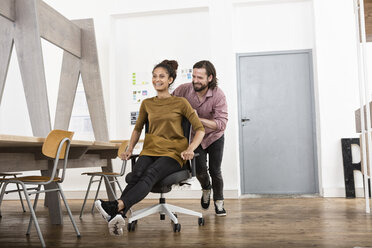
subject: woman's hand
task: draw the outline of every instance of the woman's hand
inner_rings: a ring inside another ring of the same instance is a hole
[[[128,150],[120,154],[120,158],[123,160],[127,160],[131,157],[132,153],[133,152]]]
[[[182,159],[186,160],[190,160],[193,159],[194,155],[194,153],[192,149],[190,148],[186,149],[185,151],[181,152],[181,155]]]

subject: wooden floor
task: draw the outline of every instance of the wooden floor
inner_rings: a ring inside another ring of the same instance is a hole
[[[48,247],[136,247],[140,248],[149,247],[201,247],[205,248],[228,247],[349,247],[372,247],[372,215],[364,213],[364,199],[318,198],[255,198],[251,199],[225,200],[225,206],[229,214],[225,217],[216,217],[212,208],[203,212],[205,220],[205,226],[198,226],[197,218],[179,214],[179,220],[182,226],[180,233],[173,233],[169,219],[161,221],[157,214],[139,221],[135,232],[128,233],[125,229],[124,235],[120,237],[109,236],[106,223],[97,212],[93,215],[87,210],[81,221],[78,217],[82,200],[69,200],[70,206],[81,233],[81,238],[76,237],[72,226],[66,213],[64,219],[64,225],[53,225],[49,224],[47,208],[43,207],[42,200],[37,211],[38,219]],[[3,217],[0,221],[0,247],[39,247],[40,244],[34,227],[29,238],[25,234],[29,218],[28,212],[22,213],[19,201],[4,201],[2,207]],[[197,211],[201,211],[198,200],[169,200],[168,203],[183,206]],[[149,206],[157,202],[156,200],[147,200],[137,205],[135,209]]]

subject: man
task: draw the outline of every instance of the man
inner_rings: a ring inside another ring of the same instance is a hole
[[[223,155],[224,143],[224,132],[228,120],[227,105],[225,96],[223,92],[217,85],[216,71],[214,66],[211,62],[203,60],[198,62],[193,66],[192,83],[186,83],[179,86],[173,93],[175,95],[185,97],[196,111],[201,121],[205,128],[205,135],[201,143],[195,152],[200,154],[196,159],[196,171],[198,180],[201,185],[203,193],[201,199],[201,206],[205,209],[209,209],[210,201],[211,189],[213,189],[213,197],[216,215],[219,216],[226,216],[226,212],[224,208],[223,185],[223,180],[221,172],[221,164]],[[209,158],[209,163],[207,167],[207,153]]]

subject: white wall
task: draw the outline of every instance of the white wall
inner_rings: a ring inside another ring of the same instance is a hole
[[[115,90],[116,103],[116,122],[117,126],[114,134],[115,138],[130,137],[132,128],[122,128],[130,125],[129,111],[139,111],[140,102],[134,103],[133,98],[133,91],[144,89],[149,91],[148,97],[156,96],[156,92],[151,84],[152,70],[154,65],[165,59],[173,59],[179,62],[179,70],[183,68],[191,68],[196,61],[203,59],[210,59],[208,9],[206,8],[194,8],[175,11],[170,11],[166,13],[156,11],[143,13],[124,15],[117,15],[112,18],[111,26],[113,27],[113,32],[111,37],[115,37],[112,43],[113,54],[111,55],[116,59],[111,68],[114,72],[114,78],[110,78]],[[179,83],[189,82],[180,76],[180,71],[173,86],[173,90]],[[132,82],[133,78],[132,73],[136,73],[136,77],[137,85],[133,86]],[[166,25],[169,23],[175,23],[176,25]],[[144,80],[147,84],[145,85],[141,84]],[[187,23],[187,25],[182,25],[182,23]]]
[[[324,196],[344,196],[344,187],[342,161],[340,139],[346,137],[357,137],[355,131],[354,110],[358,108],[358,91],[355,31],[353,7],[353,1],[342,1],[332,0],[326,1],[318,0],[314,0],[315,33],[316,43],[315,59],[317,83],[319,127],[320,156],[323,190]]]
[[[231,85],[230,72],[227,77],[227,72],[226,59],[232,59],[231,51],[224,52],[218,44],[223,45],[224,35],[221,35],[220,15],[213,15],[213,6],[209,5],[201,6],[196,5],[166,10],[151,9],[138,12],[131,12],[113,16],[112,21],[113,32],[112,53],[115,60],[111,67],[114,78],[110,78],[112,89],[115,89],[116,105],[116,131],[116,137],[129,137],[132,129],[122,128],[129,125],[129,111],[138,111],[139,105],[132,104],[132,91],[142,87],[131,87],[131,72],[141,73],[151,83],[151,71],[154,65],[164,59],[176,59],[179,63],[179,68],[191,68],[195,62],[204,59],[212,60],[216,65],[220,86],[224,89],[227,95],[232,93],[226,91]],[[229,135],[231,127],[226,132],[226,155],[223,161],[223,171],[225,178],[226,197],[236,197],[238,193],[236,180],[237,176],[238,162],[236,154],[237,146],[234,134]],[[177,77],[174,87],[189,80]],[[200,186],[195,181],[191,188],[199,194]],[[221,66],[219,66],[217,59],[221,56]],[[235,102],[231,101],[233,106],[228,108],[234,110]],[[229,119],[236,119],[232,113]],[[146,88],[153,88],[151,84]],[[227,97],[232,100],[236,97]],[[226,45],[231,47],[231,42]],[[217,7],[215,11],[221,11]],[[229,34],[228,39],[232,39]]]
[[[181,68],[189,68],[198,59],[209,59],[215,64],[220,85],[227,97],[229,108],[229,121],[226,133],[226,144],[222,169],[225,181],[226,197],[235,197],[239,195],[240,189],[239,139],[236,73],[236,53],[241,53],[309,49],[313,49],[316,111],[320,189],[325,196],[344,196],[343,172],[340,139],[344,137],[355,137],[354,111],[358,106],[357,65],[353,8],[351,0],[227,0],[213,1],[181,0],[177,1],[167,0],[154,1],[150,0],[129,1],[111,0],[104,1],[94,0],[44,0],[50,5],[69,19],[94,18],[99,58],[111,139],[128,138],[132,128],[128,123],[128,112],[137,107],[130,102],[130,73],[139,71],[145,74],[151,72],[152,66],[164,58],[177,59]],[[12,63],[9,73],[2,104],[0,108],[0,132],[31,135],[31,131],[24,99],[19,73]],[[55,108],[55,104],[59,78],[61,60],[60,52],[43,43],[44,57],[52,57],[46,69],[51,109]],[[87,185],[89,179],[80,175],[81,169],[68,171],[68,179],[64,184],[64,188],[70,195],[81,196]],[[189,196],[199,197],[198,185],[194,184]],[[15,95],[21,99],[15,105]],[[357,184],[361,188],[361,181],[359,177]],[[119,166],[119,161],[115,161],[115,167]]]
[[[233,48],[232,54],[244,53],[273,52],[291,50],[310,49],[314,49],[313,15],[312,1],[239,1],[232,5],[233,16],[232,20],[233,24],[232,26]],[[237,92],[236,83],[232,89]],[[234,82],[236,82],[236,76],[234,73]],[[234,67],[237,67],[234,60]],[[236,110],[239,105],[235,105]]]
[[[245,53],[263,51],[277,51],[303,49],[314,49],[313,16],[312,1],[279,1],[272,3],[264,1],[260,3],[248,1],[244,3],[239,3],[234,5],[234,20],[233,27],[234,49],[235,53]]]

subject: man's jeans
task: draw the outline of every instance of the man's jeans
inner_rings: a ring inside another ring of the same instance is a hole
[[[223,193],[223,180],[221,172],[221,164],[223,155],[224,143],[224,135],[217,140],[204,150],[200,145],[194,152],[200,154],[196,159],[196,170],[197,178],[201,185],[202,189],[209,189],[213,188],[213,201],[220,200],[224,200]],[[209,163],[207,167],[207,153],[209,158]],[[211,176],[212,181],[213,182],[209,181]]]

